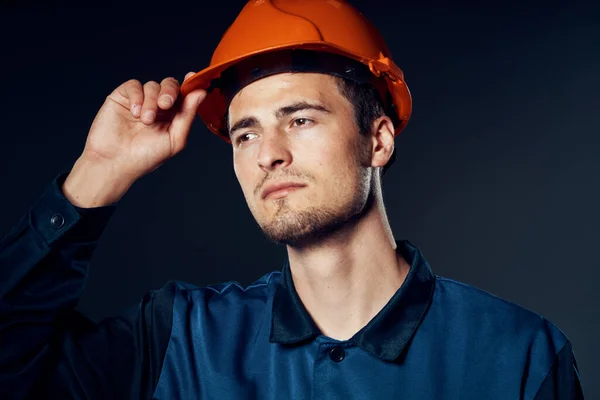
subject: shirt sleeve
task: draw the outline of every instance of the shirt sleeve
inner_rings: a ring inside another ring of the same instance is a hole
[[[83,291],[92,253],[117,204],[87,209],[76,208],[64,197],[61,187],[68,173],[62,173],[55,178],[39,199],[0,242],[0,392],[3,398],[86,398],[119,399],[150,398],[158,379],[171,332],[173,302],[176,284],[171,281],[158,290],[149,292],[137,305],[116,316],[95,323],[74,309]]]
[[[584,398],[579,372],[570,341],[567,341],[556,357],[555,361],[542,383],[534,399],[535,400],[583,400]]]

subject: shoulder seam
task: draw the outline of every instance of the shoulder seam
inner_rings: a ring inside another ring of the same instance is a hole
[[[459,285],[469,290],[477,292],[483,295],[486,295],[500,301],[505,304],[514,307],[521,309],[534,314],[539,317],[543,320],[547,320],[544,316],[538,312],[523,306],[515,302],[499,296],[491,292],[479,287],[462,282],[448,278],[436,275],[436,279]]]
[[[158,388],[158,385],[163,372],[163,368],[172,339],[173,335],[173,329],[175,321],[174,315],[175,311],[175,304],[176,292],[178,291],[179,287],[178,283],[173,280],[169,280],[161,289],[153,290],[151,292],[151,297],[153,301],[159,292],[161,292],[164,288],[168,288],[171,296],[170,302],[171,300],[170,314],[171,322],[168,334],[168,338],[165,345],[163,354],[160,358],[160,361],[154,381],[152,383],[152,387],[148,394],[152,396],[149,398],[154,398],[154,394]]]
[[[236,281],[232,281],[221,283],[209,285],[198,286],[192,289],[184,287],[178,281],[174,280],[168,281],[174,283],[179,290],[187,292],[191,292],[201,290],[210,290],[216,293],[222,294],[227,291],[230,287],[235,286],[239,288],[243,291],[246,291],[254,288],[265,287],[269,285],[274,275],[278,273],[278,271],[272,271],[267,274],[266,282],[256,283],[256,282],[244,287],[240,283]],[[219,285],[223,285],[222,289],[218,289],[214,287]]]
[[[567,339],[563,345],[557,353],[555,354],[554,359],[548,371],[544,377],[541,381],[539,386],[534,396],[533,395],[533,400],[535,400],[537,397],[544,384],[554,369],[555,365],[557,364],[558,358],[561,353],[565,348],[568,345],[570,345],[570,341]]]

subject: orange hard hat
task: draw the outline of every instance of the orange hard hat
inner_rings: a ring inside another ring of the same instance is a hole
[[[347,2],[340,0],[250,0],[223,36],[213,55],[208,67],[185,80],[180,88],[183,96],[199,88],[208,90],[207,98],[198,106],[198,114],[209,129],[227,142],[231,143],[227,129],[226,118],[229,101],[226,91],[218,82],[227,72],[241,64],[263,63],[294,51],[305,51],[351,60],[366,70],[372,79],[382,82],[395,114],[395,136],[399,134],[408,122],[412,108],[411,96],[401,71],[391,59],[391,54],[380,34],[368,20]]]

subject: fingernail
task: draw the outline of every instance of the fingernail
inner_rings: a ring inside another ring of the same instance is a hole
[[[148,110],[144,112],[144,119],[148,121],[150,121],[154,119],[155,113],[153,111],[149,110]]]
[[[162,96],[161,98],[162,102],[168,104],[168,105],[172,105],[173,103],[173,101],[171,97],[169,96]]]
[[[140,106],[136,104],[134,104],[132,108],[132,112],[133,116],[138,117],[139,117],[140,113]]]

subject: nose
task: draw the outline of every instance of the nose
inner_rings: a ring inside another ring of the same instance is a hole
[[[265,171],[270,172],[274,170],[279,166],[280,168],[289,165],[292,161],[292,156],[289,147],[289,145],[284,133],[273,132],[273,134],[266,133],[262,136],[258,154],[258,158],[257,162],[259,167]]]

